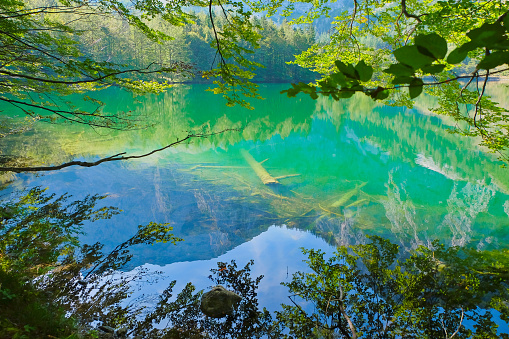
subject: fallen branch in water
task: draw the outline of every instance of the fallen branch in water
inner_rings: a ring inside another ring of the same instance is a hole
[[[49,171],[58,170],[72,166],[93,167],[105,162],[135,159],[146,157],[183,143],[194,138],[206,138],[215,135],[224,133],[228,131],[239,131],[239,129],[226,129],[221,131],[212,133],[190,133],[182,139],[177,139],[176,141],[165,146],[140,155],[125,155],[126,152],[119,153],[93,162],[81,161],[73,161],[65,163],[59,165],[49,166],[23,167],[0,167],[0,172],[14,172],[19,173],[26,172]]]
[[[284,175],[276,177],[274,178],[277,180],[278,180],[291,177],[300,176],[300,174],[290,174],[288,175]]]
[[[244,158],[246,161],[251,167],[256,174],[265,185],[272,184],[279,184],[279,182],[267,172],[267,170],[260,164],[262,163],[257,162],[253,157],[247,150],[243,149],[241,149],[241,153]]]

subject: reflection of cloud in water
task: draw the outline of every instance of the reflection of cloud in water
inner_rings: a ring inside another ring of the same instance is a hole
[[[308,235],[308,233],[304,232],[297,232],[289,234],[289,237],[293,240],[300,240],[307,237]]]
[[[419,239],[419,228],[415,221],[416,213],[416,209],[403,184],[399,185],[394,182],[393,179],[392,173],[389,173],[389,179],[387,184],[384,185],[387,187],[387,197],[381,200],[386,212],[386,216],[391,223],[391,231],[395,234],[400,236],[409,236],[414,239],[410,239],[410,247],[415,248],[420,245],[427,244],[430,242],[428,241],[424,242]],[[423,236],[426,240],[427,238],[425,232]],[[407,243],[401,239],[403,244]]]
[[[264,275],[259,287],[258,294],[261,307],[267,307],[271,312],[277,309],[282,302],[288,303],[288,293],[287,288],[280,285],[281,282],[290,282],[293,273],[300,271],[309,271],[306,264],[302,262],[305,258],[301,251],[301,247],[307,248],[322,249],[328,253],[332,253],[334,248],[321,239],[310,233],[282,227],[271,226],[267,231],[255,237],[250,241],[245,243],[214,259],[174,263],[163,266],[148,264],[141,266],[152,271],[161,271],[163,276],[160,280],[146,285],[142,283],[134,288],[133,298],[139,297],[143,294],[159,293],[163,291],[172,280],[178,280],[173,292],[179,292],[187,282],[191,282],[199,289],[206,289],[213,284],[208,278],[211,268],[217,268],[217,262],[228,262],[235,260],[240,269],[252,258],[255,262],[251,273],[252,277]]]
[[[504,208],[504,212],[508,215],[509,218],[509,200],[507,200],[507,202],[506,200],[503,206]]]
[[[464,180],[460,175],[456,173],[454,167],[447,164],[442,165],[435,162],[431,156],[427,157],[422,154],[417,154],[415,161],[415,163],[432,171],[439,173],[452,180]]]
[[[451,231],[453,236],[451,242],[451,246],[463,246],[470,241],[472,232],[472,225],[478,214],[487,210],[490,200],[495,194],[495,188],[491,185],[487,186],[484,182],[478,182],[478,184],[467,183],[461,190],[461,192],[457,192],[457,184],[455,184],[453,189],[447,202],[447,209],[448,213],[445,217],[441,227],[448,227]]]

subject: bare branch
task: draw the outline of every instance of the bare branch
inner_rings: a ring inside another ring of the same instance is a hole
[[[459,331],[462,325],[463,320],[464,316],[464,311],[462,307],[461,310],[461,316],[460,321],[456,330],[448,339],[450,339],[454,337]]]
[[[417,15],[409,13],[408,13],[406,5],[406,0],[401,0],[401,13],[405,15],[405,17],[414,19],[418,22],[417,23],[410,31],[405,41],[405,43],[407,43],[411,35],[414,33],[418,26],[422,21],[420,18],[422,16],[426,14]]]
[[[71,13],[75,14],[77,10],[83,7],[89,7],[84,4],[80,4],[72,7],[62,6],[55,6],[39,7],[17,11],[12,11],[4,12],[0,13],[0,17],[3,19],[9,19],[38,14],[43,13],[59,14],[66,13]]]
[[[119,153],[93,162],[81,161],[73,161],[53,166],[20,167],[0,167],[0,172],[8,172],[8,171],[17,173],[28,172],[35,172],[59,170],[68,167],[72,166],[93,167],[105,162],[118,161],[122,160],[137,159],[149,156],[155,153],[160,152],[169,148],[183,143],[194,138],[204,138],[230,131],[238,131],[241,129],[226,129],[218,132],[208,133],[203,134],[201,133],[196,134],[190,133],[184,138],[180,139],[163,147],[156,149],[144,154],[138,155],[124,156],[125,152]]]
[[[110,129],[115,130],[125,130],[125,128],[120,127],[110,126],[107,122],[112,122],[112,119],[119,120],[127,120],[119,117],[109,116],[99,116],[98,118],[102,119],[106,122],[103,124],[95,123],[91,121],[84,120],[81,116],[94,116],[93,114],[85,112],[75,111],[70,111],[54,109],[40,105],[33,104],[26,102],[0,97],[0,101],[3,101],[9,103],[22,111],[29,116],[33,116],[33,113],[32,113],[23,107],[26,106],[46,111],[56,115],[66,120],[77,123],[87,125],[93,127],[101,127]],[[73,118],[66,115],[71,115],[76,118]]]
[[[213,30],[215,38],[216,43],[217,51],[220,57],[220,62],[223,67],[226,67],[226,62],[221,51],[220,41],[216,27],[213,17],[212,6],[213,0],[210,0],[208,8],[209,8],[209,16]],[[226,70],[228,70],[227,67]]]
[[[353,25],[357,12],[358,7],[358,3],[357,0],[354,0],[354,7],[352,15],[350,22],[350,35],[353,35]]]
[[[144,69],[131,69],[109,73],[99,77],[95,78],[81,80],[77,80],[71,81],[72,80],[65,81],[49,79],[38,77],[34,77],[29,75],[23,74],[19,74],[8,71],[0,70],[0,74],[4,74],[16,78],[21,78],[41,82],[57,84],[72,85],[79,84],[96,82],[100,82],[108,78],[128,73],[148,74],[159,73],[165,71],[160,69],[156,70],[149,70],[150,67],[156,63],[152,63]]]
[[[407,18],[411,18],[415,19],[418,23],[421,23],[423,21],[419,18],[424,15],[417,15],[408,13],[406,5],[406,0],[401,0],[401,4],[402,12]]]
[[[346,320],[352,333],[352,339],[357,339],[357,333],[355,327],[350,318],[347,314],[344,308],[343,298],[344,292],[343,294],[343,290],[341,283],[339,286],[340,290],[340,297],[339,308],[343,316]]]
[[[487,83],[489,76],[489,70],[487,70],[483,84],[477,100],[475,104],[474,124],[475,127],[478,128],[476,121],[477,116],[482,110],[481,104],[481,100],[484,95]],[[479,121],[481,118],[480,116]]]

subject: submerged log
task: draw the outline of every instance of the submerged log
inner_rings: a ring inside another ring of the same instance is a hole
[[[275,176],[275,180],[276,178],[277,180],[291,177],[300,176],[300,174],[291,174],[287,175],[284,175],[276,177]]]
[[[274,184],[279,184],[279,181],[275,178],[270,175],[261,164],[262,163],[257,162],[247,150],[243,149],[241,149],[241,153],[244,158],[246,161],[254,171],[256,174],[265,185]]]
[[[349,205],[348,205],[344,208],[346,209],[360,205],[364,204],[368,204],[369,203],[369,199],[359,199],[361,200],[357,200]]]
[[[336,208],[344,206],[350,199],[360,191],[360,188],[364,187],[367,183],[368,182],[361,183],[363,184],[358,185],[353,189],[349,191],[340,197],[340,198],[330,205],[330,207]]]

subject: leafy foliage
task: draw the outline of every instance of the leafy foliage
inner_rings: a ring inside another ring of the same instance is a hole
[[[46,194],[44,189],[34,188],[17,199],[2,203],[0,210],[2,220],[0,226],[0,264],[1,286],[0,337],[34,337],[69,335],[78,332],[77,319],[86,324],[91,321],[94,315],[101,314],[117,309],[120,314],[125,313],[124,308],[117,306],[118,302],[127,296],[128,288],[127,284],[133,277],[125,277],[107,282],[103,280],[112,277],[113,271],[123,266],[130,258],[128,247],[138,244],[165,241],[175,242],[181,240],[170,235],[171,228],[163,224],[150,223],[140,227],[136,234],[107,255],[101,253],[102,244],[82,245],[77,238],[86,222],[91,222],[101,219],[107,219],[118,213],[117,209],[109,207],[95,208],[95,206],[104,196],[91,196],[68,203],[70,196],[66,195],[58,197]],[[135,278],[143,276],[145,272],[140,272]]]
[[[352,9],[335,18],[334,29],[327,44],[314,46],[297,57],[297,63],[304,67],[308,67],[323,74],[323,78],[315,84],[300,83],[282,92],[292,97],[302,92],[315,99],[320,95],[329,96],[336,100],[350,97],[357,92],[361,92],[376,100],[382,100],[395,105],[413,105],[407,98],[414,99],[423,93],[442,96],[448,102],[448,107],[436,107],[435,111],[465,122],[458,131],[465,135],[482,137],[482,145],[504,158],[504,152],[508,148],[507,110],[496,103],[492,102],[484,94],[487,81],[494,75],[508,70],[509,48],[507,9],[501,1],[490,2],[476,1],[445,1],[431,2],[386,0],[375,4],[369,1],[355,1]],[[475,64],[474,69],[465,74],[467,62]],[[408,88],[408,94],[400,93],[401,88]],[[359,71],[362,67],[366,76],[361,77]],[[477,82],[477,88],[468,87],[473,82]],[[306,22],[315,20],[308,15]],[[463,79],[467,81],[466,85],[459,83]],[[299,18],[296,23],[304,19]]]
[[[290,283],[285,283],[293,295],[293,305],[283,305],[283,311],[277,313],[277,320],[290,331],[287,338],[432,338],[445,337],[470,338],[485,337],[490,338],[507,337],[507,334],[497,334],[498,323],[495,319],[498,314],[506,322],[509,310],[504,302],[509,295],[506,278],[509,273],[505,252],[482,252],[454,247],[446,248],[437,242],[433,243],[434,250],[422,246],[415,250],[404,260],[398,260],[398,246],[380,237],[371,237],[371,244],[339,248],[330,259],[324,259],[324,253],[318,250],[304,250],[311,273],[297,272]],[[315,310],[311,313],[300,306],[312,302]],[[473,322],[476,326],[467,326],[467,320]]]
[[[86,46],[81,45],[80,36],[87,35],[86,21],[90,24],[102,18],[112,21],[120,21],[135,28],[144,38],[158,44],[175,39],[168,34],[177,33],[173,28],[192,24],[197,18],[196,14],[185,12],[184,7],[191,5],[208,9],[213,38],[210,42],[217,54],[216,63],[212,62],[213,69],[203,73],[206,77],[219,78],[216,92],[233,91],[233,97],[228,96],[229,103],[247,103],[238,96],[239,91],[249,97],[256,96],[255,85],[248,81],[253,75],[251,71],[260,65],[244,56],[251,54],[261,37],[250,18],[252,13],[235,1],[214,2],[210,1],[179,2],[153,1],[137,1],[130,4],[114,0],[65,0],[54,2],[42,0],[27,1],[8,1],[0,3],[0,72],[2,76],[0,100],[10,104],[31,116],[53,121],[61,119],[93,126],[119,129],[140,128],[140,122],[127,113],[107,114],[102,113],[102,103],[96,102],[96,109],[87,110],[57,97],[99,89],[113,85],[120,86],[136,94],[160,92],[171,86],[168,79],[191,76],[192,65],[184,61],[172,59],[161,62],[146,59],[143,65],[135,65],[101,59],[88,52]],[[215,6],[224,18],[219,24],[213,11]],[[161,75],[158,79],[146,80],[153,74]],[[100,36],[94,38],[93,44],[101,40]]]
[[[155,295],[145,295],[135,300],[129,300],[132,282],[142,279],[148,280],[157,279],[159,272],[149,273],[145,268],[124,274],[119,271],[131,258],[129,248],[136,245],[163,242],[175,243],[181,240],[170,234],[172,228],[165,224],[150,223],[139,227],[137,233],[107,254],[102,252],[102,244],[87,245],[79,243],[77,238],[85,222],[108,218],[119,212],[115,209],[106,207],[95,209],[95,204],[104,197],[92,196],[66,204],[70,197],[66,195],[59,197],[46,194],[41,188],[35,188],[16,199],[0,206],[1,223],[0,260],[0,338],[24,338],[52,336],[60,338],[95,337],[97,331],[89,325],[98,318],[104,325],[119,329],[126,329],[128,335],[149,338],[232,338],[261,337],[271,329],[272,316],[266,311],[259,311],[256,291],[262,278],[251,279],[250,274],[252,261],[239,269],[236,263],[218,263],[218,269],[212,271],[210,278],[215,284],[222,284],[240,295],[242,300],[232,314],[225,319],[209,319],[200,312],[201,291],[196,292],[191,282],[179,293],[173,296],[174,280],[162,293]],[[166,322],[168,326],[155,326]]]
[[[149,38],[157,41],[170,38],[162,33],[149,27],[135,12],[143,9],[148,16],[161,15],[174,24],[184,21],[187,17],[177,13],[168,13],[171,9],[155,2],[137,2],[136,8],[128,8],[120,1],[77,0],[52,3],[31,1],[3,1],[0,5],[1,16],[0,25],[0,74],[2,75],[0,100],[20,109],[30,116],[54,120],[59,118],[74,122],[99,127],[122,129],[134,127],[129,116],[121,114],[102,115],[100,102],[95,110],[90,111],[77,107],[69,102],[60,102],[53,97],[63,96],[106,87],[114,84],[137,93],[159,92],[168,87],[168,83],[146,82],[129,76],[137,74],[168,73],[187,73],[190,66],[182,63],[160,64],[148,64],[141,68],[130,68],[126,65],[97,60],[81,51],[76,37],[83,33],[73,25],[73,22],[85,19],[89,16],[110,16],[114,13],[137,28]]]
[[[71,337],[76,336],[93,337],[96,330],[89,323],[98,319],[105,325],[118,329],[125,328],[128,335],[149,338],[259,338],[263,337],[312,338],[342,337],[347,338],[387,338],[398,337],[433,338],[445,336],[449,338],[505,337],[497,331],[498,324],[509,319],[507,279],[509,275],[507,251],[479,252],[458,247],[446,248],[435,241],[430,248],[420,247],[406,255],[399,252],[398,246],[378,237],[372,237],[369,244],[341,248],[328,260],[320,250],[306,250],[310,273],[298,272],[287,285],[292,293],[292,305],[282,305],[283,310],[276,313],[275,323],[267,310],[258,310],[257,289],[262,277],[252,278],[250,274],[252,261],[240,269],[235,262],[218,264],[209,277],[214,284],[220,284],[240,295],[242,299],[232,314],[222,319],[206,318],[200,311],[201,292],[190,283],[174,296],[175,280],[161,293],[129,299],[131,282],[141,279],[156,279],[158,272],[150,273],[142,268],[126,274],[119,271],[130,259],[129,247],[161,241],[176,242],[180,240],[171,235],[168,225],[151,223],[140,227],[137,233],[107,254],[101,252],[102,244],[84,245],[78,243],[76,237],[85,222],[110,217],[119,212],[110,208],[95,208],[95,204],[104,197],[94,196],[68,203],[69,196],[55,197],[36,187],[26,194],[1,206],[2,232],[0,258],[0,337]],[[312,313],[305,305],[314,304]]]

